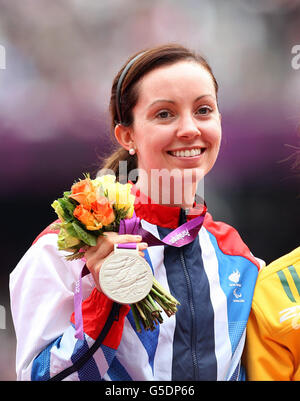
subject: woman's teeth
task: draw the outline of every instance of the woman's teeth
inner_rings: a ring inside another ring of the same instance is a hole
[[[177,157],[190,157],[197,156],[201,154],[201,149],[199,148],[194,148],[196,149],[186,150],[171,151],[170,154]]]

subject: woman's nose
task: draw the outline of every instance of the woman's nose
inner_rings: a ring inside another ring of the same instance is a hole
[[[201,133],[196,121],[195,120],[192,115],[188,115],[183,117],[179,120],[179,122],[177,132],[177,136],[184,139],[184,138],[188,139],[192,138],[197,135],[201,135]]]

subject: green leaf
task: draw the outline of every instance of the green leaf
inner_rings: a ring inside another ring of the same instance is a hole
[[[64,216],[65,221],[68,222],[72,221],[74,219],[73,214],[73,212],[75,208],[75,206],[69,199],[65,198],[60,198],[58,199],[57,200],[62,210],[63,210]]]
[[[58,236],[57,244],[59,250],[67,250],[67,251],[76,247],[77,248],[81,243],[81,242],[78,238],[67,236],[66,237],[65,232],[61,231]]]
[[[55,211],[58,217],[61,221],[64,221],[65,219],[64,210],[61,206],[59,201],[57,200],[55,200],[51,205],[52,207]]]
[[[74,228],[72,224],[72,223],[68,222],[70,223],[64,223],[62,226],[67,232],[70,236],[75,237],[77,237],[77,233]]]
[[[90,246],[95,246],[97,243],[97,237],[83,229],[77,222],[73,221],[72,224],[73,227],[79,239],[80,239],[86,244]]]

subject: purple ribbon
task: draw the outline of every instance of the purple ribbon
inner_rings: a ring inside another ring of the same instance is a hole
[[[176,228],[162,239],[157,238],[149,232],[142,228],[140,223],[140,219],[136,216],[134,211],[133,218],[121,220],[120,223],[119,234],[128,234],[141,235],[143,241],[148,243],[148,246],[164,245],[168,245],[177,247],[181,247],[191,242],[196,238],[199,231],[204,221],[205,215],[200,215]],[[124,248],[133,247],[131,244],[127,243],[128,244],[119,244],[117,248]],[[134,248],[136,245],[134,244]]]
[[[82,340],[83,340],[84,336],[83,331],[82,307],[82,278],[86,275],[90,273],[86,265],[85,264],[83,268],[81,271],[79,279],[77,280],[75,284],[74,299],[74,306],[75,328],[75,338]]]
[[[196,238],[205,218],[205,215],[201,215],[194,218],[183,224],[164,237],[163,239],[159,239],[141,227],[140,219],[134,213],[131,219],[125,219],[120,221],[119,234],[124,234],[141,235],[143,241],[148,243],[148,246],[166,245],[180,247],[192,242]],[[74,304],[75,326],[75,338],[83,340],[84,336],[83,330],[82,307],[82,278],[90,272],[85,265],[82,270],[79,278],[75,285]],[[136,243],[125,243],[123,244],[118,244],[118,248],[136,248]]]

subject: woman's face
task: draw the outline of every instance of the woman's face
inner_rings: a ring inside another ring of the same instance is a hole
[[[154,70],[145,75],[138,84],[138,101],[133,110],[134,121],[131,134],[138,158],[138,167],[149,175],[153,169],[166,169],[170,171],[174,170],[199,169],[202,173],[202,177],[210,171],[216,160],[219,150],[221,138],[221,124],[214,85],[211,75],[198,63],[191,61],[184,61],[168,66],[164,66]]]

